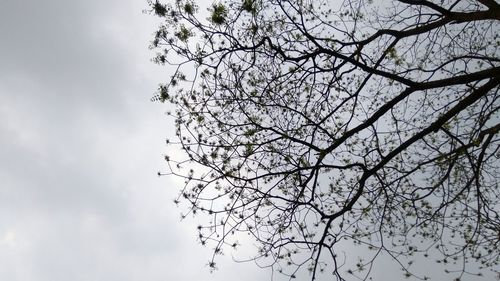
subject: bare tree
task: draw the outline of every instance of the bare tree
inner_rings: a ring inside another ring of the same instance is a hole
[[[170,174],[185,178],[185,182],[178,199],[187,205],[190,213],[207,214],[211,222],[198,226],[201,244],[209,242],[216,246],[209,266],[215,267],[215,256],[228,247],[237,247],[234,233],[250,233],[260,246],[254,260],[294,278],[301,269],[309,270],[312,281],[323,271],[341,280],[352,274],[367,280],[374,260],[383,252],[402,265],[404,275],[426,279],[423,273],[411,271],[411,256],[431,255],[440,262],[458,270],[457,277],[467,273],[466,263],[473,260],[483,268],[498,270],[500,247],[499,133],[500,35],[500,5],[494,0],[428,0],[372,1],[368,0],[322,1],[292,0],[225,0],[211,4],[206,12],[193,1],[178,0],[170,4],[150,2],[151,11],[164,20],[157,32],[152,45],[158,52],[155,62],[175,67],[175,73],[167,83],[161,85],[156,99],[173,104],[177,139],[169,144],[182,147],[187,159],[167,159]],[[354,268],[341,268],[345,258],[337,252],[337,245],[344,239],[371,249]]]

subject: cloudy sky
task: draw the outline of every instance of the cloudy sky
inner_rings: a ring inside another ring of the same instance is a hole
[[[147,47],[156,23],[152,17],[141,13],[146,6],[145,0],[94,0],[78,1],[56,0],[0,0],[0,280],[12,281],[145,280],[233,280],[236,275],[244,277],[239,280],[255,280],[269,273],[255,269],[252,264],[232,264],[228,255],[218,271],[210,275],[207,265],[210,253],[196,242],[195,221],[180,222],[180,216],[172,201],[176,193],[173,179],[156,177],[156,172],[163,168],[164,140],[172,124],[165,116],[165,106],[150,101],[158,82],[166,79],[169,70],[153,65],[150,61],[152,54]]]
[[[257,269],[252,263],[238,264],[231,262],[231,254],[223,257],[218,271],[210,275],[207,265],[210,253],[196,241],[195,220],[180,221],[180,216],[172,201],[176,193],[176,180],[156,176],[156,172],[163,169],[162,155],[165,151],[164,141],[173,124],[165,117],[165,105],[149,102],[156,86],[168,76],[169,69],[151,64],[152,53],[146,48],[156,24],[153,18],[141,12],[146,6],[145,0],[88,0],[84,1],[52,0],[0,0],[0,280],[17,281],[118,280],[123,281],[190,280],[269,280],[269,271]],[[394,280],[401,276],[398,271]]]

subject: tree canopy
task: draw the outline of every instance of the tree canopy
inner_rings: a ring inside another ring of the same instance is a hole
[[[177,138],[168,143],[181,148],[186,156],[182,159],[166,156],[169,174],[186,179],[178,199],[193,214],[203,214],[211,219],[198,227],[200,243],[214,245],[214,255],[208,265],[215,267],[215,257],[227,248],[238,247],[237,233],[249,233],[258,244],[254,259],[260,266],[268,266],[293,278],[302,270],[309,271],[312,281],[323,272],[341,280],[353,275],[363,279],[369,278],[372,264],[381,253],[391,256],[403,269],[403,275],[426,279],[425,273],[412,271],[413,256],[429,256],[453,270],[458,277],[468,272],[467,264],[472,261],[485,269],[497,270],[500,256],[499,158],[500,6],[495,0],[404,0],[396,1],[346,0],[342,1],[274,0],[221,0],[201,9],[202,1],[177,0],[171,3],[150,1],[151,11],[163,20],[151,44],[157,51],[155,62],[173,67],[175,74],[161,86],[154,99],[173,104]],[[366,255],[352,269],[341,266],[351,257],[340,254],[337,247],[343,240],[366,246]]]

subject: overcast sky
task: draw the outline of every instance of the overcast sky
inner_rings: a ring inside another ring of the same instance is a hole
[[[234,280],[236,275],[241,280],[257,280],[269,273],[255,269],[254,264],[229,264],[211,275],[207,266],[209,252],[201,247],[196,240],[195,221],[180,223],[180,216],[172,201],[176,192],[172,179],[156,177],[156,172],[164,167],[162,156],[165,151],[164,140],[171,123],[164,115],[165,106],[149,101],[158,83],[166,78],[169,70],[150,63],[152,55],[147,46],[156,25],[151,16],[141,14],[146,5],[145,0],[93,0],[79,1],[57,0],[0,0],[0,280],[46,281],[111,280],[129,281],[182,280]]]
[[[219,280],[270,280],[269,271],[259,269],[253,264],[230,263],[231,255],[223,256],[218,272],[208,274],[209,249],[203,249],[196,240],[195,220],[180,222],[180,216],[172,201],[177,191],[174,179],[156,176],[156,172],[163,169],[164,139],[172,127],[172,121],[165,117],[165,105],[149,102],[158,83],[167,79],[169,70],[149,62],[152,55],[147,46],[156,25],[153,18],[141,13],[146,6],[146,0],[93,0],[79,1],[57,0],[0,0],[0,280],[13,281],[94,281]],[[402,275],[394,274],[396,281]]]

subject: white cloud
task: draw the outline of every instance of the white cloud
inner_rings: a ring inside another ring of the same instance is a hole
[[[10,230],[7,230],[3,236],[4,237],[0,237],[0,246],[16,247],[16,233],[14,230],[8,229]]]

